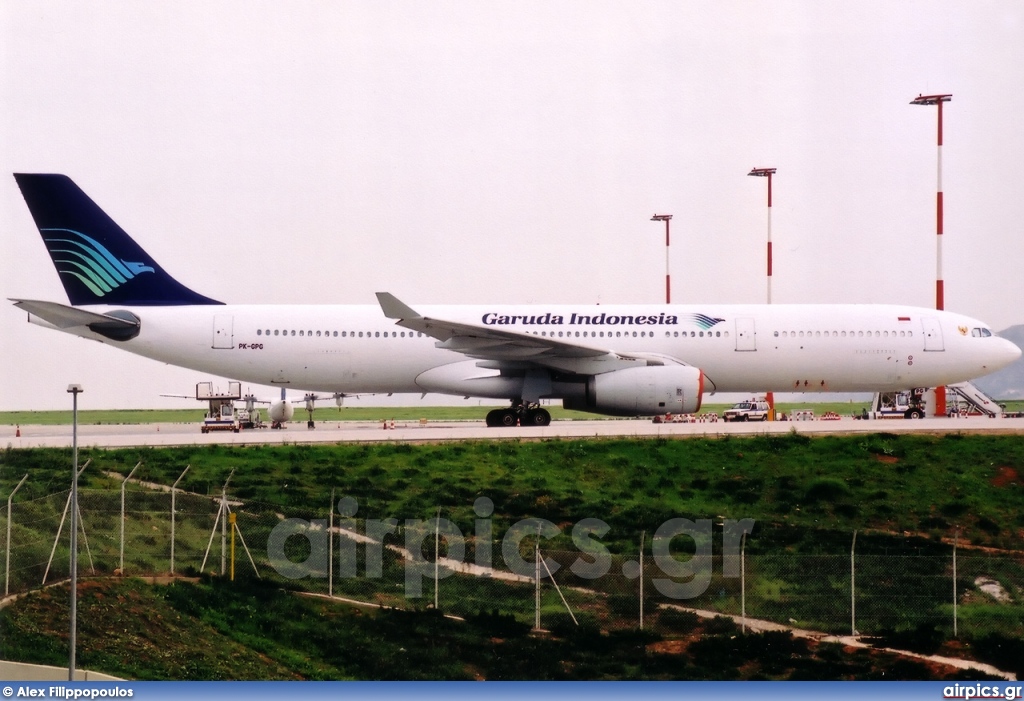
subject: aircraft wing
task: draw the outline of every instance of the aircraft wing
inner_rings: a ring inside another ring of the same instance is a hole
[[[495,362],[494,367],[501,367],[511,363],[523,366],[544,367],[572,372],[594,374],[645,363],[650,359],[647,354],[618,353],[607,348],[569,342],[549,337],[430,317],[423,316],[387,292],[378,292],[377,297],[386,318],[395,319],[399,326],[423,333],[438,340],[437,347],[457,352],[471,358]],[[660,362],[667,361],[678,364],[686,364],[676,359],[660,358]]]
[[[127,330],[136,329],[140,326],[138,320],[131,320],[110,315],[87,311],[82,309],[46,301],[16,299],[10,298],[14,305],[60,329],[65,329],[80,326],[90,326],[96,325],[105,330],[121,328]]]

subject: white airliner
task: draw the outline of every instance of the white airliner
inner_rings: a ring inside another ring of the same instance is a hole
[[[969,380],[1007,366],[1022,355],[1018,346],[994,335],[985,323],[956,313],[899,305],[660,305],[408,306],[388,292],[377,293],[378,305],[354,306],[316,305],[286,306],[224,304],[196,293],[170,276],[65,175],[15,174],[16,179],[72,304],[14,298],[34,323],[98,341],[162,362],[252,383],[331,393],[390,393],[429,392],[508,400],[511,406],[488,413],[487,425],[547,425],[551,415],[538,405],[541,399],[561,399],[566,408],[626,416],[696,412],[705,392],[874,392],[938,386]]]

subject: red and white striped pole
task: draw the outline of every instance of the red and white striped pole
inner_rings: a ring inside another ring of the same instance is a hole
[[[772,177],[777,168],[753,168],[747,176],[767,177],[767,249],[766,253],[767,267],[767,303],[772,304],[772,269],[773,265],[771,229],[772,197]],[[774,421],[774,396],[772,392],[767,392],[766,399],[770,408],[770,418]]]
[[[670,304],[671,300],[670,270],[669,265],[670,227],[669,223],[673,215],[669,214],[656,214],[652,216],[651,221],[665,221],[665,227],[666,262],[665,269],[665,286],[666,304]]]
[[[936,281],[936,310],[944,310],[944,284],[942,264],[943,260],[942,252],[943,230],[942,146],[943,142],[943,103],[951,101],[952,94],[940,94],[926,96],[920,95],[911,101],[911,105],[937,105],[937,187],[936,210],[936,232],[937,236],[936,251],[937,276]],[[935,391],[935,416],[942,416],[946,415],[945,387],[937,387]]]
[[[772,176],[776,172],[777,168],[753,168],[747,176],[767,177],[767,303],[771,305],[772,259],[771,217],[772,209]]]

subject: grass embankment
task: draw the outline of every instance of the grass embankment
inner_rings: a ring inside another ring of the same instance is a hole
[[[331,492],[358,500],[358,519],[433,519],[439,509],[467,535],[475,532],[474,500],[483,495],[494,501],[493,529],[498,537],[520,518],[541,517],[560,525],[563,534],[546,542],[549,550],[575,550],[569,536],[572,524],[584,518],[601,518],[611,529],[599,540],[617,555],[634,556],[642,529],[649,534],[671,518],[753,518],[757,524],[748,541],[748,612],[774,620],[797,619],[809,628],[832,620],[840,632],[850,616],[837,608],[849,600],[847,576],[851,533],[857,529],[858,579],[872,596],[857,605],[865,630],[878,631],[880,623],[911,630],[923,619],[919,637],[938,646],[947,627],[949,545],[941,542],[959,534],[959,543],[1020,550],[1024,534],[1021,500],[1024,443],[1012,436],[921,436],[885,434],[812,438],[790,434],[719,439],[581,440],[474,442],[431,445],[385,444],[376,445],[205,446],[165,449],[82,450],[80,460],[93,459],[82,485],[116,493],[121,479],[102,476],[107,469],[125,475],[139,460],[144,464],[135,477],[170,485],[188,464],[192,465],[180,488],[202,494],[217,493],[230,471],[237,468],[230,494],[247,501],[247,507],[306,518],[326,518]],[[1012,644],[1004,632],[1022,629],[1021,578],[1010,561],[969,571],[963,557],[959,575],[961,637],[967,629],[1001,650]],[[66,489],[69,449],[12,450],[0,452],[0,495],[9,492],[25,472],[31,476],[17,496],[19,502]],[[735,603],[736,585],[716,580],[707,596],[694,605],[723,611]],[[998,605],[977,589],[974,578],[980,573],[1002,580],[1015,603]],[[366,615],[371,630],[384,633],[390,646],[394,628],[420,620]],[[247,615],[269,630],[281,624],[252,594]],[[504,673],[457,656],[454,677],[478,666],[481,675],[499,679]],[[830,575],[806,576],[817,557],[832,557],[839,566]],[[466,583],[466,601],[497,601],[485,597],[487,582]],[[579,678],[595,678],[606,673],[581,661]],[[520,616],[530,608],[529,596],[505,611]],[[317,678],[317,673],[292,665],[288,673]],[[200,553],[208,537],[208,527],[196,530]],[[611,598],[607,605],[633,607],[636,602]],[[312,631],[322,645],[343,644]],[[487,648],[494,631],[471,644]],[[351,673],[366,679],[376,674],[365,667]],[[523,638],[524,655],[540,644]],[[551,648],[541,656],[569,655],[565,650]],[[53,533],[39,537],[47,553]],[[634,672],[617,667],[614,673],[627,677]],[[322,674],[348,674],[346,666]],[[690,664],[697,649],[685,646]],[[457,639],[443,644],[465,648]],[[592,612],[586,620],[604,623]],[[941,619],[941,630],[927,628]]]
[[[136,477],[171,485],[188,463],[192,466],[179,488],[201,494],[216,493],[232,468],[237,470],[231,489],[239,498],[275,504],[295,515],[324,515],[332,491],[359,500],[359,518],[433,518],[438,508],[467,533],[473,529],[473,501],[483,495],[495,503],[496,530],[528,517],[543,517],[558,524],[599,517],[614,529],[606,540],[633,541],[635,535],[677,517],[753,518],[765,528],[796,528],[845,534],[864,529],[950,538],[959,533],[960,541],[1019,550],[1024,539],[1020,476],[1024,468],[1024,443],[1016,436],[927,436],[880,434],[850,437],[787,434],[713,439],[487,441],[435,444],[240,446],[209,445],[172,448],[81,449],[80,461],[93,460],[83,477],[84,487],[117,488],[119,482],[102,476],[105,471],[126,472],[138,462],[144,463]],[[0,461],[0,490],[9,491],[26,472],[31,475],[18,498],[26,499],[66,488],[69,449],[7,450]]]
[[[701,619],[691,613],[669,612],[677,634],[668,639],[655,633],[632,630],[603,633],[594,629],[565,627],[542,636],[529,635],[529,626],[505,616],[482,613],[463,622],[444,618],[436,611],[373,610],[289,594],[275,585],[256,581],[236,582],[207,578],[197,584],[181,583],[155,587],[136,580],[83,583],[78,603],[78,665],[134,679],[244,680],[341,679],[384,680],[592,680],[837,679],[977,679],[981,676],[872,650],[847,651],[837,644],[819,644],[780,633],[740,635],[737,627],[729,618]],[[3,658],[66,665],[69,591],[64,587],[36,593],[3,611]]]

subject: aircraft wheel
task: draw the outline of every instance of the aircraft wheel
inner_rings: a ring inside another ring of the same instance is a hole
[[[551,417],[549,412],[542,408],[537,408],[526,412],[524,425],[544,427],[549,425],[551,421]]]
[[[519,424],[519,420],[518,413],[512,409],[507,409],[503,410],[500,410],[498,418],[500,426],[507,427],[513,427]]]
[[[499,418],[500,410],[491,410],[486,414],[485,421],[487,427],[496,427],[502,425]]]

